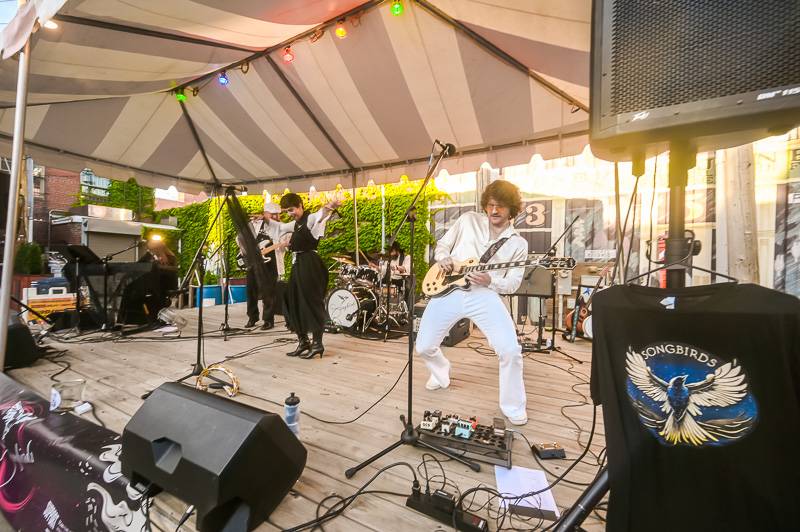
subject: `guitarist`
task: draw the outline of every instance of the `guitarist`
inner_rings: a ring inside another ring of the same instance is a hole
[[[258,300],[262,301],[262,330],[272,329],[274,325],[274,314],[281,301],[274,297],[279,273],[283,271],[283,250],[278,257],[275,251],[272,251],[262,258],[257,257],[252,258],[245,256],[247,264],[247,310],[248,320],[244,328],[251,328],[255,326],[259,318]],[[264,248],[278,242],[280,235],[280,226],[276,224],[269,224],[270,220],[277,220],[281,211],[280,206],[271,202],[265,202],[263,214],[253,219],[249,225],[256,239],[259,249]],[[266,286],[258,287],[253,260],[266,260],[268,276]],[[244,246],[239,243],[240,250],[244,253]]]
[[[501,410],[513,425],[523,425],[527,422],[526,397],[523,379],[523,361],[513,321],[499,294],[513,293],[520,286],[525,268],[516,268],[502,271],[486,272],[471,272],[466,276],[471,285],[468,290],[455,290],[445,295],[431,299],[422,316],[416,342],[416,350],[424,360],[431,374],[426,386],[429,391],[448,387],[450,383],[450,363],[439,348],[442,340],[456,322],[465,317],[473,321],[484,334],[498,356],[499,364],[499,401]],[[527,241],[520,236],[511,224],[521,209],[521,196],[518,188],[510,182],[498,180],[487,186],[481,197],[481,207],[485,213],[471,212],[464,213],[436,244],[434,258],[445,272],[453,271],[453,260],[461,261],[480,256],[480,262],[497,263],[526,260],[528,251]]]

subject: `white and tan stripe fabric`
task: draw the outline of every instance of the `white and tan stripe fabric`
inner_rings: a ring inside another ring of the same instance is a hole
[[[573,143],[561,139],[585,130],[588,117],[527,74],[480,47],[471,37],[412,1],[404,1],[405,12],[399,17],[390,15],[388,2],[379,2],[346,20],[347,39],[337,39],[331,26],[314,43],[307,37],[293,42],[294,62],[284,63],[279,44],[363,4],[361,0],[168,0],[68,0],[56,17],[60,28],[33,34],[26,139],[41,158],[50,153],[63,164],[116,168],[115,173],[163,183],[202,184],[216,177],[225,182],[263,182],[408,162],[410,169],[429,153],[434,138],[453,143],[461,150],[475,152],[530,141],[499,158],[510,164],[526,162],[536,152],[570,153]],[[543,2],[528,0],[429,0],[436,6],[580,101],[587,101],[590,1]],[[11,141],[17,62],[0,61],[0,150]],[[169,90],[184,83],[200,89],[195,97],[187,90],[186,109],[211,166],[209,171],[185,114]],[[196,79],[251,56],[247,73],[231,68],[227,87],[214,78]],[[471,155],[445,165],[452,172],[477,157]],[[259,52],[271,49],[269,59]]]

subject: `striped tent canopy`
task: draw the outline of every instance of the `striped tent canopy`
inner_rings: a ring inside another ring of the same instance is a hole
[[[41,163],[68,169],[93,168],[96,173],[118,179],[136,178],[142,183],[194,191],[209,183],[263,183],[271,189],[293,180],[292,188],[314,183],[318,189],[348,173],[378,181],[424,171],[434,138],[457,145],[460,154],[444,164],[451,172],[476,170],[484,160],[496,167],[527,162],[536,152],[549,157],[579,152],[586,142],[590,0],[556,2],[525,0],[403,0],[403,14],[393,16],[390,2],[374,0],[168,0],[35,0],[21,10],[0,36],[5,61],[0,62],[0,151],[10,152],[17,70],[16,52],[37,23],[52,17],[59,28],[32,33],[25,151]],[[348,30],[344,40],[334,36],[337,20]],[[223,86],[216,79],[223,69],[230,82]],[[290,46],[294,61],[284,62],[285,47]],[[186,102],[177,102],[174,91],[183,90]]]

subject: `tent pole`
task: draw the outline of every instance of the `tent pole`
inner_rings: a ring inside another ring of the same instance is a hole
[[[10,311],[10,301],[17,227],[17,223],[20,177],[22,169],[22,158],[24,143],[24,135],[27,100],[27,89],[29,66],[30,42],[30,36],[19,54],[19,61],[14,122],[11,173],[9,181],[8,208],[7,213],[4,250],[3,255],[2,282],[0,286],[0,372],[4,369],[8,332],[8,323]]]
[[[216,187],[220,186],[220,182],[217,177],[213,168],[208,158],[205,150],[193,121],[183,101],[179,101],[182,113],[189,127],[195,141],[207,167]]]
[[[353,201],[354,208],[355,242],[355,254],[356,266],[360,266],[360,253],[359,238],[358,215],[357,190],[357,185],[356,172],[354,169],[351,174],[352,179]]]

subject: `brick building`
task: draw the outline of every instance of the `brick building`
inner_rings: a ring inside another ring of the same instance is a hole
[[[66,243],[77,244],[81,242],[80,228],[70,225],[50,226],[49,222],[51,213],[56,216],[60,213],[66,213],[77,202],[80,191],[80,174],[48,167],[44,169],[41,176],[34,181],[34,222],[33,239],[44,247],[48,245],[48,228],[50,229],[49,242],[55,244],[62,244]]]

